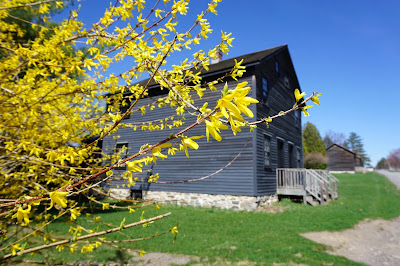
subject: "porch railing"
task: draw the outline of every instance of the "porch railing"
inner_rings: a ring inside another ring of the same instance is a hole
[[[277,193],[283,195],[302,195],[304,198],[304,202],[306,202],[306,197],[311,196],[315,199],[322,203],[330,199],[330,198],[335,199],[338,197],[337,188],[337,184],[338,180],[326,170],[319,170],[299,168],[277,168]]]

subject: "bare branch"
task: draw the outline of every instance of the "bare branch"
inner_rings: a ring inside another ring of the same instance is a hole
[[[141,225],[158,220],[162,219],[172,214],[170,212],[165,214],[154,217],[137,222],[126,225],[122,227],[118,227],[111,229],[106,230],[82,236],[76,238],[76,241],[88,239],[93,237],[97,237],[103,235],[113,233],[118,231],[122,229],[125,229]],[[51,243],[32,248],[26,249],[18,252],[14,255],[10,253],[2,257],[2,259],[6,259],[15,256],[17,256],[44,249],[74,242],[74,240],[70,239],[66,239],[68,240],[64,240]]]

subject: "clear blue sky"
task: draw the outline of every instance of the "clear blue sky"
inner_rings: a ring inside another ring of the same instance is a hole
[[[221,29],[232,34],[235,39],[228,58],[262,50],[284,44],[288,45],[302,90],[309,93],[317,91],[322,93],[320,106],[309,109],[311,116],[303,119],[303,123],[309,121],[316,125],[322,137],[330,130],[348,135],[352,131],[362,137],[365,149],[371,159],[373,167],[379,159],[388,155],[391,150],[400,147],[400,119],[399,115],[400,103],[400,1],[348,0],[323,1],[319,0],[226,0],[219,4],[218,16],[208,16],[215,34],[208,43],[215,44],[219,39]],[[81,2],[80,18],[89,23],[96,21],[107,5],[105,0],[87,0]],[[192,0],[189,12],[200,12],[208,1]],[[154,1],[148,1],[151,5]]]

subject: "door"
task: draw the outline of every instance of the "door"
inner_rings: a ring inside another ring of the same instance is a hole
[[[288,150],[289,164],[289,168],[294,168],[294,156],[293,151],[294,153],[294,148],[293,144],[289,144],[288,146]]]
[[[278,155],[277,153],[278,159],[278,168],[283,168],[285,167],[284,162],[284,141],[279,139],[278,138],[277,145],[277,151]]]

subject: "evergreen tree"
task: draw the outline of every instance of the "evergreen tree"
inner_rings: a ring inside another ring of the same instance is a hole
[[[353,132],[351,132],[348,138],[345,143],[345,147],[357,154],[361,159],[363,163],[364,164],[368,164],[370,161],[370,159],[366,153],[364,149],[362,139],[360,136]]]
[[[376,166],[377,169],[387,169],[389,168],[387,160],[385,158],[381,158],[378,162]]]
[[[303,148],[304,154],[315,153],[321,153],[322,155],[326,155],[326,151],[325,147],[324,142],[321,137],[319,132],[315,125],[307,121],[306,125],[303,130]]]

